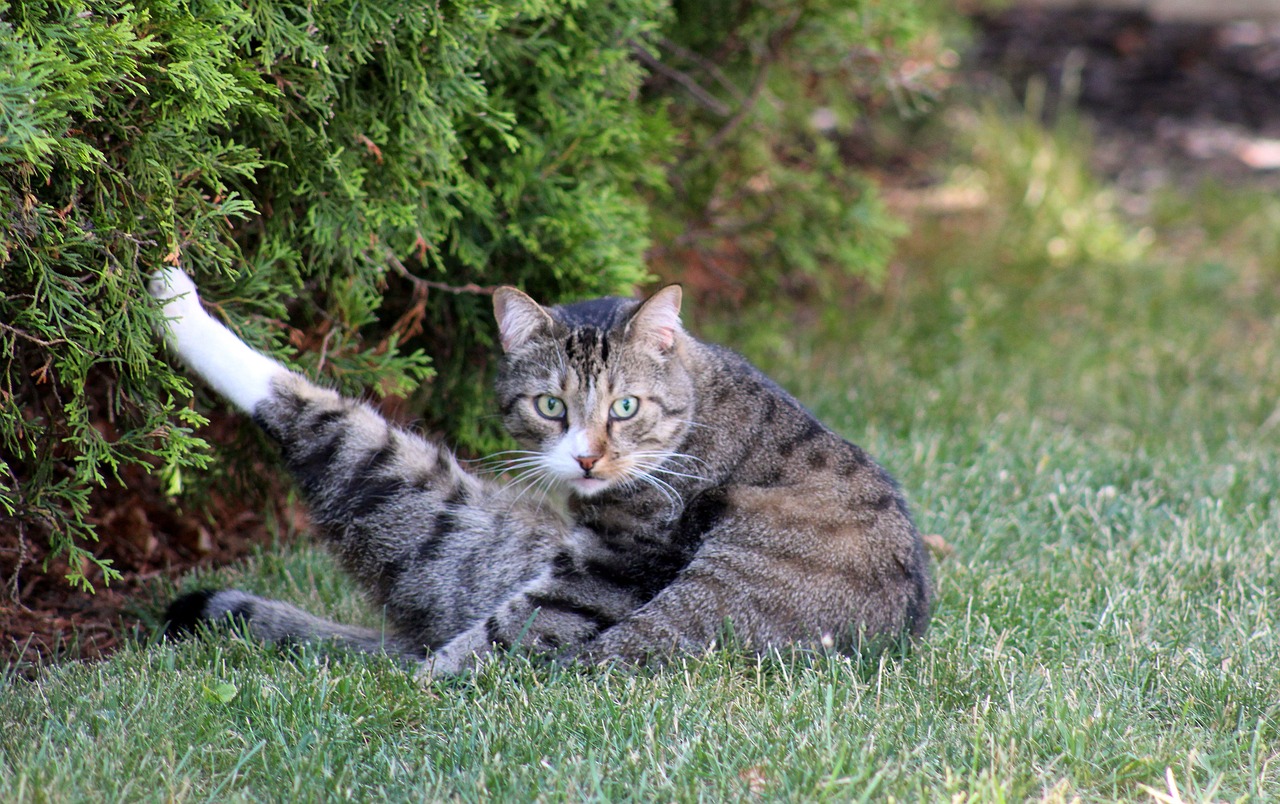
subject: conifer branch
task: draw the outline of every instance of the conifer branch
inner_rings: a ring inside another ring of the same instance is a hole
[[[48,348],[61,344],[67,344],[68,340],[61,338],[55,338],[51,340],[47,340],[39,338],[25,331],[4,323],[0,321],[0,328],[17,336],[25,339],[44,347]]]

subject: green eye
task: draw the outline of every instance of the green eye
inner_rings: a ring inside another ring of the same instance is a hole
[[[638,398],[634,396],[627,396],[618,399],[612,403],[610,410],[612,417],[616,419],[628,419],[632,417],[637,413],[640,402]]]
[[[557,420],[565,418],[566,410],[563,400],[558,397],[544,394],[535,398],[535,406],[538,413],[545,418]]]

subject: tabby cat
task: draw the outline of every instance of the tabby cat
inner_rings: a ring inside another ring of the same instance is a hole
[[[736,644],[756,651],[785,646],[822,646],[844,651],[925,633],[931,594],[925,550],[896,482],[860,449],[829,431],[787,393],[735,353],[694,340],[680,325],[680,286],[667,286],[642,303],[616,297],[546,308],[511,286],[497,289],[493,302],[504,353],[495,389],[506,428],[525,449],[512,452],[502,466],[519,477],[508,485],[470,473],[443,447],[388,424],[371,407],[317,386],[246,345],[204,311],[189,277],[173,268],[152,277],[151,291],[166,307],[168,343],[182,360],[221,395],[248,414],[275,440],[309,504],[316,530],[386,618],[386,632],[335,624],[281,602],[234,590],[193,592],[173,602],[167,614],[173,634],[232,616],[257,638],[278,643],[331,639],[367,652],[385,652],[419,663],[422,673],[456,673],[496,650],[519,649],[584,661],[633,661],[704,649],[731,635]]]

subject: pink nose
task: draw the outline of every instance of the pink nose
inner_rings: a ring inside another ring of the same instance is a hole
[[[601,456],[597,455],[591,455],[589,456],[576,456],[575,459],[585,472],[590,472]]]

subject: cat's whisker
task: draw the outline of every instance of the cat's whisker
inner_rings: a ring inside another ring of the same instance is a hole
[[[641,471],[633,471],[626,474],[623,486],[627,488],[634,488],[642,484],[652,486],[649,480],[649,476]],[[665,491],[662,496],[667,497]],[[657,489],[661,492],[663,490]]]
[[[653,488],[665,498],[674,512],[678,512],[683,504],[683,498],[679,491],[669,483],[653,475],[642,465],[637,463],[627,468],[625,475],[629,482],[640,481]]]
[[[467,462],[469,467],[474,466],[485,467],[497,463],[503,463],[524,458],[538,457],[541,453],[530,450],[516,449],[518,450],[506,450],[495,452],[472,461]],[[519,456],[516,458],[507,458],[502,456]]]
[[[531,466],[511,468],[502,468],[490,470],[473,472],[477,477],[490,477],[500,480],[504,477],[508,477],[511,481],[526,471],[537,467]]]
[[[679,491],[667,481],[648,472],[643,475],[654,483],[669,491],[677,501],[682,500],[682,496]]]
[[[507,467],[503,467],[504,471],[512,471],[512,476],[508,484],[514,485],[528,482],[539,477],[546,472],[546,468],[543,462],[539,460],[527,460],[522,462],[517,466]]]
[[[544,456],[540,453],[531,453],[526,456],[502,459],[496,459],[490,463],[497,465],[503,465],[522,462],[526,462],[532,460],[541,460]]]
[[[498,474],[509,471],[518,471],[537,466],[541,464],[541,459],[521,459],[523,460],[507,462],[497,466],[489,467],[472,471],[477,474]]]
[[[675,477],[703,481],[707,480],[704,476],[680,472],[659,467],[645,467],[648,472],[657,472]]]
[[[690,474],[668,469],[643,462],[637,462],[636,466],[642,471],[647,474],[653,474],[658,473],[673,477],[699,481],[704,481],[707,479],[699,475]]]
[[[556,480],[555,476],[549,474],[546,479],[543,485],[542,491],[536,504],[536,507],[541,508],[545,502],[547,497],[556,485]]]
[[[512,485],[523,485],[519,492],[511,501],[510,506],[514,507],[530,491],[541,487],[545,484],[553,484],[556,478],[552,472],[545,467],[538,467],[521,475],[512,481]]]
[[[642,474],[638,478],[662,494],[667,501],[672,514],[678,515],[682,507],[682,499],[676,491],[656,477],[646,474]]]
[[[503,450],[491,453],[478,459],[478,462],[486,462],[499,456],[508,455],[537,455],[542,454],[535,450],[517,449],[511,449],[509,450]]]
[[[641,450],[631,453],[632,457],[645,458],[658,458],[660,462],[664,460],[677,461],[689,461],[707,466],[710,466],[705,460],[689,454],[657,450]]]
[[[519,490],[512,500],[513,504],[517,503],[527,494],[538,487],[544,478],[544,473],[536,470],[531,470],[512,480],[508,487]]]
[[[472,470],[473,473],[480,475],[489,474],[487,475],[499,474],[510,471],[517,471],[538,465],[537,462],[530,461],[519,463],[502,465]]]
[[[492,465],[483,468],[471,470],[478,474],[497,474],[509,471],[517,471],[542,464],[544,458],[541,454],[529,452],[524,457],[491,461]]]
[[[686,419],[671,419],[671,421],[687,425],[692,428],[701,428],[712,429],[711,425],[706,424],[692,420]]]
[[[669,453],[654,451],[642,451],[631,454],[637,466],[648,472],[659,472],[670,476],[705,482],[708,478],[700,474],[696,474],[691,471],[680,471],[677,469],[667,468],[662,464],[670,462],[683,469],[681,462],[686,459],[707,466],[706,462],[690,456],[677,453]]]

